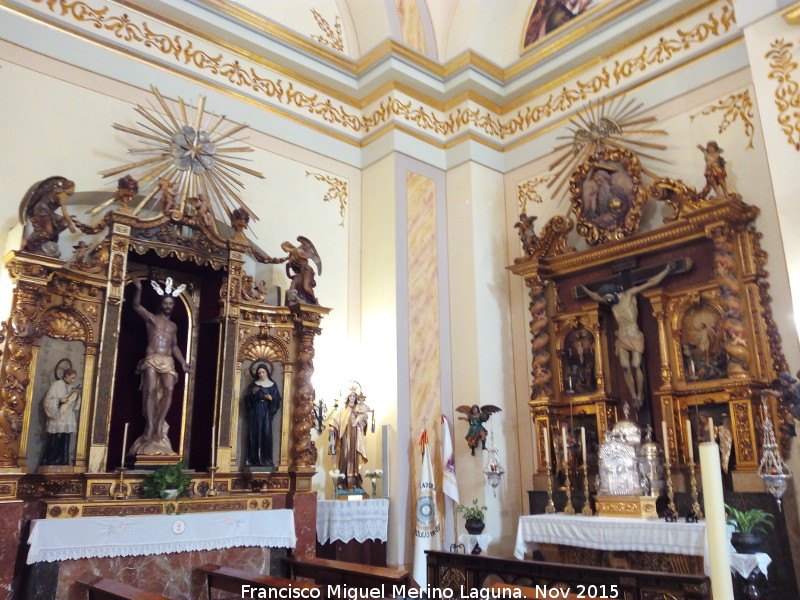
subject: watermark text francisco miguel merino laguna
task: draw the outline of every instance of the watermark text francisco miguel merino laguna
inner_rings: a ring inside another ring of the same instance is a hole
[[[420,588],[402,585],[365,587],[353,587],[345,585],[327,585],[327,599],[351,600],[392,598],[419,599],[425,597],[432,600],[442,599],[449,600],[457,595],[454,589],[446,588]],[[316,588],[292,587],[266,589],[243,584],[241,590],[242,599],[315,600],[321,597],[322,587]],[[461,587],[458,595],[462,598],[473,598],[482,600],[508,598],[522,598],[521,590],[512,588],[494,589],[490,588],[474,589],[466,589]],[[572,590],[580,598],[594,598],[599,592],[612,598],[618,597],[617,585],[595,586],[577,585],[578,590]],[[538,585],[533,588],[537,598],[545,599],[554,598],[566,598],[571,590],[562,588]]]

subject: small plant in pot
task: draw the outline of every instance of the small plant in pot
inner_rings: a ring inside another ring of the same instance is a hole
[[[183,469],[187,468],[185,463],[182,461],[175,464],[165,466],[157,469],[148,475],[142,482],[142,495],[147,498],[168,498],[187,497],[192,480],[192,475],[184,474]]]
[[[463,513],[465,520],[465,527],[468,533],[473,535],[477,535],[481,534],[485,526],[484,520],[485,516],[483,511],[487,510],[487,506],[478,506],[478,499],[473,499],[472,505],[466,506],[461,504],[457,505],[456,510],[457,513]]]
[[[731,543],[739,554],[752,554],[762,550],[764,543],[761,533],[767,533],[767,528],[773,528],[773,515],[761,509],[753,509],[742,511],[725,504],[728,525],[734,526],[734,531],[731,537]]]

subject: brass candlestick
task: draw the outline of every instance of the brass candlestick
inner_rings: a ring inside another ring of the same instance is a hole
[[[677,515],[677,511],[676,507],[674,503],[674,492],[672,479],[671,474],[671,464],[669,460],[666,460],[664,464],[666,473],[666,481],[668,501],[668,508],[673,511],[673,515]]]
[[[588,476],[588,468],[585,462],[583,466],[584,480],[584,488],[585,502],[581,512],[584,515],[588,516],[592,516],[593,512],[590,505],[589,483]]]
[[[219,495],[215,488],[215,473],[219,468],[216,466],[209,466],[209,470],[211,474],[211,478],[208,490],[206,494],[207,497],[213,497]]]
[[[703,515],[698,500],[697,484],[695,476],[695,465],[693,460],[689,462],[690,478],[691,495],[693,500],[692,509],[697,519],[702,519]]]
[[[575,510],[571,501],[571,483],[569,475],[569,468],[567,463],[565,459],[565,482],[566,500],[566,504],[564,510],[564,514],[569,515],[575,515]]]
[[[122,465],[116,469],[119,473],[119,481],[115,484],[113,498],[116,500],[120,500],[127,499],[129,495],[129,486],[124,481],[124,473],[125,469]]]
[[[545,508],[545,514],[554,514],[556,511],[553,500],[553,492],[551,474],[551,467],[548,461],[546,468],[548,487],[548,502]]]

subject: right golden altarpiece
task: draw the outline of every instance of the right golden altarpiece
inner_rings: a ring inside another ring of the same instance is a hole
[[[653,438],[667,445],[675,467],[686,467],[690,444],[701,442],[709,417],[732,433],[730,471],[753,479],[758,467],[763,425],[760,395],[787,366],[771,310],[766,259],[755,224],[759,211],[733,191],[710,199],[677,180],[662,177],[645,185],[638,156],[621,148],[597,151],[575,170],[569,180],[572,218],[555,216],[537,233],[533,231],[533,218],[522,214],[518,226],[525,254],[509,270],[523,277],[530,295],[532,367],[531,413],[535,424],[537,471],[545,470],[546,442],[551,456],[558,457],[559,445],[553,442],[565,426],[572,436],[584,426],[590,467],[597,464],[597,447],[621,416],[625,405],[639,410],[639,422],[657,425]],[[637,292],[638,324],[642,336],[641,383],[634,371],[629,378],[615,348],[622,333],[609,304],[590,298],[585,289]],[[787,453],[792,418],[783,402],[770,395],[769,411],[781,449]],[[657,202],[665,216],[663,224],[648,231],[638,231],[646,202]],[[570,245],[568,237],[574,229],[586,240],[587,248],[579,251]],[[693,440],[687,439],[686,419],[692,422]],[[667,424],[668,440],[662,440],[661,421]],[[606,194],[597,193],[605,184]]]

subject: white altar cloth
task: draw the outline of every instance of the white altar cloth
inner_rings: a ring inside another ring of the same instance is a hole
[[[30,546],[27,564],[94,557],[150,555],[197,550],[208,550],[241,546],[294,547],[296,542],[293,512],[290,508],[260,511],[244,511],[170,515],[93,517],[34,520],[28,542]]]
[[[339,540],[345,542],[355,540],[361,543],[369,539],[375,539],[383,542],[387,542],[389,499],[368,499],[356,501],[330,500],[318,500],[317,505],[317,540],[322,544]]]
[[[542,543],[573,546],[594,549],[651,552],[703,556],[705,560],[705,569],[708,573],[708,557],[705,522],[691,523],[680,522],[670,523],[660,520],[552,514],[524,515],[519,520],[514,556],[522,560],[526,551],[532,549],[529,544]]]

